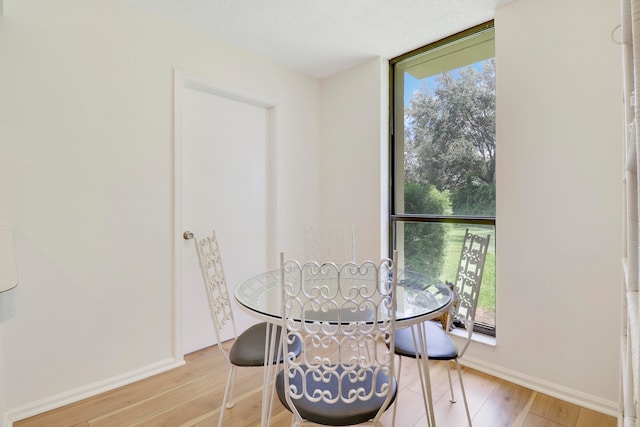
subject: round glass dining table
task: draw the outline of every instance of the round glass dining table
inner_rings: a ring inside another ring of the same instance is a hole
[[[423,274],[407,270],[397,269],[398,277],[396,291],[396,329],[413,326],[417,354],[427,354],[426,336],[421,323],[439,316],[448,310],[453,300],[453,291],[442,281]],[[277,269],[259,274],[236,285],[234,295],[236,301],[242,309],[251,315],[272,325],[271,334],[265,341],[265,361],[273,360],[275,341],[273,335],[276,326],[282,322],[281,270]],[[435,419],[433,413],[431,390],[427,359],[418,358],[418,365],[420,374],[426,413],[431,426],[435,426]],[[268,425],[270,414],[268,402],[271,400],[270,387],[263,387],[262,426]],[[265,363],[264,384],[270,384],[272,373],[268,363]]]

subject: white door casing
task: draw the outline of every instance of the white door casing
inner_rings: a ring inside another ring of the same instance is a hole
[[[193,240],[184,240],[183,233],[188,230],[200,237],[214,229],[217,235],[230,294],[238,282],[274,266],[277,259],[276,224],[277,195],[275,155],[275,104],[233,89],[214,84],[202,78],[176,70],[174,81],[174,213],[175,217],[174,236],[175,288],[174,351],[176,359],[181,359],[183,355],[215,343],[205,290],[198,264]],[[239,332],[256,321],[235,306],[234,313]],[[225,336],[231,337],[230,329]]]

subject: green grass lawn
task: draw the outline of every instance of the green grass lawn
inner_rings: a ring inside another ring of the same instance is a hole
[[[476,316],[477,321],[490,324],[495,327],[495,233],[487,228],[479,228],[475,229],[470,226],[470,231],[480,234],[491,234],[491,239],[488,253],[485,262],[484,270]],[[453,282],[455,279],[465,232],[467,226],[450,226],[448,230],[447,244],[444,264],[441,279]]]

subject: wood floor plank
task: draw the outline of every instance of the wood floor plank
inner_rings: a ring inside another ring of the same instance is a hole
[[[540,416],[536,415],[532,413],[529,413],[524,423],[523,427],[567,427],[563,425],[552,421]]]
[[[502,380],[496,380],[496,385],[490,396],[486,400],[474,418],[474,425],[478,427],[506,427],[513,426],[520,415],[527,406],[533,393],[531,390]]]
[[[580,408],[577,422],[575,427],[616,427],[618,421],[614,417],[604,414],[585,408]]]
[[[91,427],[120,427],[124,425],[137,423],[153,417],[154,415],[190,402],[194,399],[208,392],[213,389],[219,388],[218,382],[215,374],[210,374],[177,387],[173,390],[165,393],[161,393],[127,406],[120,409],[90,420],[89,423]],[[215,392],[220,395],[220,389]]]
[[[400,392],[399,398],[396,403],[398,406],[397,410],[396,425],[401,426],[412,426],[425,417],[424,405],[422,395],[410,389],[402,389]],[[385,425],[391,425],[393,406],[383,416],[383,420],[385,421]]]
[[[183,404],[169,408],[162,412],[155,411],[152,417],[146,419],[135,424],[135,427],[149,427],[162,426],[173,427],[186,424],[192,424],[196,422],[200,422],[199,418],[206,419],[214,416],[217,420],[221,408],[220,404],[222,397],[219,392],[207,392],[198,396],[194,396]],[[225,418],[234,411],[238,412],[247,411],[252,411],[256,401],[261,402],[262,390],[261,381],[256,381],[257,375],[237,378],[242,382],[242,387],[236,387],[234,401],[234,407],[225,411]]]
[[[214,393],[206,393],[202,395],[194,397],[183,405],[169,408],[165,411],[153,414],[154,415],[131,426],[132,427],[173,427],[185,425],[192,425],[199,420],[203,420],[211,418],[216,419],[216,426],[220,407],[216,399],[218,396]]]
[[[291,424],[292,414],[283,407],[281,405],[279,410],[274,412],[272,419],[271,427],[290,427]]]
[[[556,399],[543,393],[539,393],[534,402],[531,409],[531,413],[564,426],[575,427],[576,425],[580,407],[574,404]]]

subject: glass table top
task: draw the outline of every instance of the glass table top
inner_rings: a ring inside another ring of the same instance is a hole
[[[420,273],[398,269],[396,326],[408,325],[418,321],[427,320],[443,313],[450,305],[453,299],[453,293],[449,287],[441,281]],[[245,310],[254,313],[267,320],[273,321],[281,318],[282,307],[281,300],[281,284],[280,270],[277,269],[260,274],[238,284],[235,288],[235,299]]]

